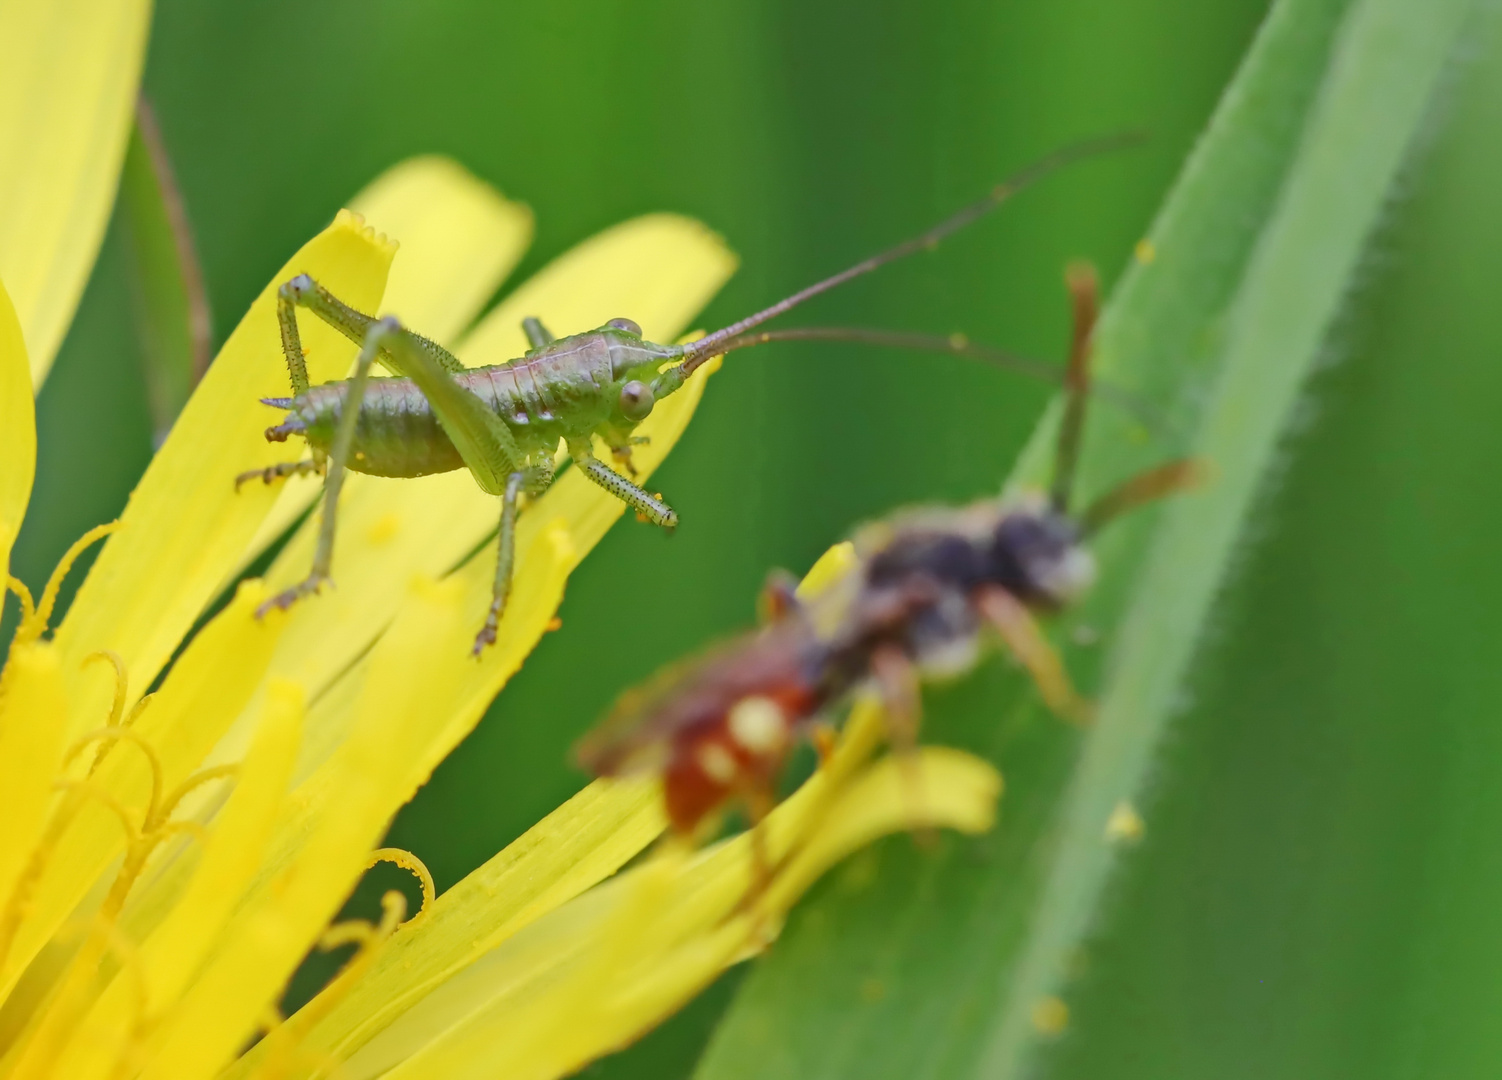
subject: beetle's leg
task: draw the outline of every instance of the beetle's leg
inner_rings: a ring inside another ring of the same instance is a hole
[[[267,485],[289,476],[321,473],[324,467],[323,463],[313,459],[294,462],[283,462],[261,469],[246,471],[237,475],[235,479],[236,491],[246,482],[259,478]]]
[[[875,649],[872,655],[872,669],[882,701],[887,730],[908,795],[910,816],[915,820],[921,819],[924,794],[921,773],[918,767],[917,744],[922,718],[922,706],[918,672],[911,659],[898,646],[884,645]],[[920,843],[933,842],[932,830],[924,829],[914,833]]]
[[[818,759],[818,767],[822,769],[829,765],[837,745],[837,734],[833,726],[826,721],[817,721],[810,728],[810,739]]]
[[[1028,671],[1050,709],[1062,718],[1078,724],[1088,723],[1092,716],[1092,705],[1074,690],[1060,657],[1046,638],[1031,613],[1023,603],[1005,589],[991,588],[980,593],[977,600],[979,610],[998,632],[1007,646]]]
[[[552,343],[555,339],[554,335],[544,326],[538,318],[530,316],[523,319],[522,328],[532,349],[540,349]]]
[[[303,596],[316,593],[330,577],[339,498],[370,369],[380,349],[383,339],[399,331],[399,323],[389,317],[373,323],[357,358],[356,369],[344,401],[329,460],[324,490],[323,515],[311,571],[307,578],[265,602],[256,611],[261,617],[272,608],[286,609]]]
[[[294,306],[305,308],[359,346],[363,346],[371,329],[378,320],[347,305],[306,274],[299,274],[283,284],[278,291],[278,314],[282,329],[284,349],[292,374],[294,393],[300,393],[308,388],[308,378],[292,310]],[[403,340],[410,347],[414,346],[449,373],[461,373],[466,369],[457,358],[437,343],[408,330],[403,332]],[[388,348],[392,339],[388,337],[377,353],[383,365],[397,374],[411,375],[405,364]],[[296,348],[289,344],[289,327],[292,342]]]
[[[594,456],[586,443],[570,443],[569,449],[575,463],[587,477],[608,492],[634,509],[640,518],[669,530],[675,529],[678,523],[678,515],[659,498],[647,492],[612,470]]]
[[[768,844],[766,819],[775,805],[775,793],[769,780],[762,776],[755,779],[743,778],[738,786],[741,799],[745,807],[750,826],[751,869],[752,875],[748,891],[742,902],[743,906],[749,908],[757,901],[771,884],[775,867],[771,858]]]
[[[801,605],[796,593],[798,582],[788,571],[779,568],[770,570],[758,595],[757,606],[758,621],[763,625],[777,622],[787,616],[800,610]]]

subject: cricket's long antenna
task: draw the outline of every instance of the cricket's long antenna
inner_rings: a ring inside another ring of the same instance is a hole
[[[711,357],[721,353],[723,344],[807,301],[840,285],[921,250],[934,248],[944,238],[974,221],[1043,177],[1069,164],[1141,142],[1144,137],[1141,133],[1129,132],[1094,138],[1067,146],[1034,162],[994,187],[988,195],[964,208],[925,232],[808,287],[756,313],[685,346],[683,372],[686,376]]]
[[[1064,369],[1056,363],[1020,356],[1003,350],[973,343],[963,333],[946,336],[906,331],[856,327],[820,327],[788,328],[743,334],[723,342],[717,350],[718,355],[777,341],[825,341],[854,343],[911,350],[943,352],[979,360],[1005,370],[1055,385],[1063,385]]]
[[[1098,280],[1094,267],[1084,262],[1070,265],[1066,275],[1066,283],[1070,296],[1073,316],[1070,352],[1065,375],[1065,405],[1059,428],[1055,465],[1050,500],[1054,510],[1067,515],[1078,458],[1090,388],[1089,364],[1093,347],[1092,337],[1098,315]]]
[[[723,342],[716,353],[721,354],[776,341],[816,341],[847,342],[889,348],[942,353],[979,361],[1008,372],[1057,386],[1066,385],[1068,369],[1055,363],[1024,356],[973,342],[965,335],[957,333],[946,336],[914,332],[854,327],[801,327],[751,332]],[[1130,413],[1150,431],[1163,427],[1163,414],[1147,401],[1119,386],[1097,381],[1090,386],[1090,392],[1110,401]]]

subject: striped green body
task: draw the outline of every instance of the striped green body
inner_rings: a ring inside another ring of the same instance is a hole
[[[553,453],[561,439],[576,440],[599,434],[610,446],[626,446],[641,417],[629,419],[619,405],[621,388],[633,378],[652,378],[660,364],[679,355],[677,348],[658,346],[632,335],[610,330],[597,330],[557,340],[510,363],[470,369],[452,376],[507,425],[529,462]],[[411,379],[402,377],[370,378],[366,383],[347,468],[376,476],[411,478],[450,471],[466,465],[427,399]],[[314,386],[294,398],[273,401],[290,409],[284,423],[268,431],[269,439],[301,434],[317,455],[330,452],[351,386],[349,379]]]

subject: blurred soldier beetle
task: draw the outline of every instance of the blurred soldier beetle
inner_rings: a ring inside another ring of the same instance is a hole
[[[956,676],[976,666],[987,627],[1028,671],[1048,706],[1064,719],[1086,723],[1091,707],[1073,689],[1062,662],[1035,620],[1076,602],[1095,580],[1095,564],[1086,544],[1096,531],[1125,511],[1192,485],[1198,471],[1192,461],[1170,461],[1131,478],[1076,514],[1069,504],[1088,397],[1090,341],[1097,313],[1097,279],[1090,268],[1074,268],[1068,278],[1073,307],[1073,332],[1051,490],[1046,497],[986,500],[961,507],[909,508],[855,532],[855,563],[839,580],[804,602],[795,597],[787,576],[773,573],[761,599],[767,625],[680,664],[620,698],[611,715],[575,747],[578,763],[597,777],[657,770],[663,777],[667,816],[678,835],[692,835],[716,811],[734,799],[744,803],[754,823],[773,805],[776,780],[791,746],[858,690],[874,691],[884,705],[891,740],[899,753],[912,750],[921,722],[921,681]]]
[[[802,338],[933,349],[978,358],[1045,379],[1051,371],[956,339],[828,327],[754,334],[753,329],[820,294],[913,253],[929,249],[1044,176],[1070,163],[1136,142],[1136,136],[1119,135],[1073,144],[1030,165],[936,227],[690,344],[664,345],[647,341],[631,319],[615,318],[595,330],[555,339],[536,317],[522,322],[531,347],[524,357],[498,365],[469,369],[438,344],[405,328],[392,315],[377,319],[348,306],[304,273],[280,286],[277,304],[281,341],[293,390],[292,397],[263,399],[266,404],[288,410],[288,417],[265,433],[270,442],[301,436],[312,457],[241,474],[236,485],[257,477],[268,483],[296,474],[326,474],[320,532],[310,575],[260,608],[286,608],[330,581],[339,494],[346,470],[387,477],[418,477],[467,467],[483,491],[502,498],[492,605],[473,646],[476,656],[493,641],[510,589],[519,498],[547,490],[554,478],[555,451],[563,440],[576,468],[649,522],[672,531],[679,519],[673,508],[594,456],[591,438],[598,435],[628,470],[634,431],[660,400],[678,390],[692,372],[714,356],[774,340]],[[310,386],[297,320],[297,308],[307,310],[361,346],[352,378]],[[397,377],[371,378],[370,369],[377,360]]]

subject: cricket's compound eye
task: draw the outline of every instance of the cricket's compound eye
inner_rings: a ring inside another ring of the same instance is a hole
[[[628,420],[641,421],[654,409],[655,397],[650,386],[639,380],[630,380],[623,385],[620,392],[619,402],[621,411]]]
[[[606,323],[607,327],[618,330],[640,337],[642,333],[640,326],[633,320],[626,318],[613,318]]]

